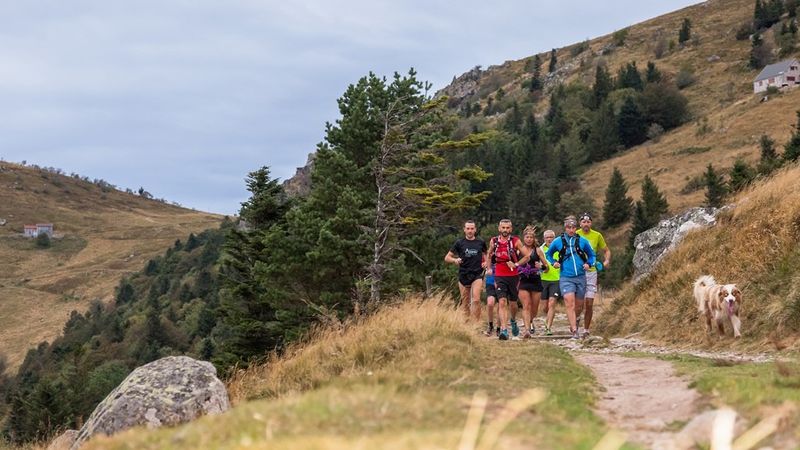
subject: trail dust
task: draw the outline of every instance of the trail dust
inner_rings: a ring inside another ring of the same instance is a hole
[[[628,440],[652,449],[671,449],[677,433],[670,425],[687,421],[698,413],[700,396],[695,390],[688,388],[688,382],[677,375],[669,362],[651,359],[632,358],[609,354],[576,353],[574,358],[591,369],[595,377],[603,387],[597,406],[597,413],[613,428],[620,429],[628,434]]]

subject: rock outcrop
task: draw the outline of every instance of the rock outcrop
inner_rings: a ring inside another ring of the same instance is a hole
[[[231,408],[224,384],[216,377],[216,370],[211,363],[197,360],[184,356],[162,358],[136,369],[99,404],[79,432],[72,446],[73,450],[78,449],[82,443],[94,435],[100,433],[110,435],[131,427],[143,425],[152,428],[168,425],[175,425],[190,421],[202,415],[221,413]]]
[[[47,450],[69,450],[75,442],[77,438],[78,434],[78,430],[67,430],[50,442],[46,449]]]
[[[657,226],[637,235],[634,242],[635,252],[633,260],[634,268],[634,282],[637,282],[652,271],[659,261],[670,251],[676,247],[687,233],[693,229],[712,226],[716,223],[716,218],[719,212],[729,207],[719,208],[706,208],[696,207],[681,214],[661,221]]]
[[[297,169],[295,175],[283,182],[283,188],[289,198],[298,197],[303,197],[309,194],[311,189],[311,170],[312,172],[315,157],[315,153],[310,153],[308,157],[306,165]]]

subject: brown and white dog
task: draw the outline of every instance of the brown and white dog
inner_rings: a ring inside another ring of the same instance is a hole
[[[713,332],[712,317],[716,323],[720,337],[724,335],[723,321],[730,321],[735,339],[741,337],[740,329],[741,323],[738,315],[742,300],[742,294],[735,284],[719,285],[712,276],[705,275],[698,278],[694,284],[694,296],[701,316],[705,316],[708,332]]]

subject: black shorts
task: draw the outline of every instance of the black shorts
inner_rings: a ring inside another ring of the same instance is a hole
[[[495,276],[496,293],[498,298],[505,298],[510,301],[519,301],[518,290],[519,276]]]
[[[496,289],[494,283],[486,283],[485,289],[486,289],[487,298],[490,297],[497,297],[496,293]]]
[[[555,298],[557,300],[561,298],[560,286],[558,281],[542,281],[543,288],[542,295],[543,299]]]
[[[543,292],[543,287],[541,279],[537,277],[532,279],[520,279],[519,289],[522,290],[536,292]]]
[[[465,272],[463,273],[459,272],[458,280],[461,285],[467,287],[471,286],[473,282],[479,279],[483,279],[483,271],[479,271],[475,272]]]

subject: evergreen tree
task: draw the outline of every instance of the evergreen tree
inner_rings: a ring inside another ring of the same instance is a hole
[[[685,18],[682,23],[679,33],[678,43],[682,45],[686,43],[691,37],[691,21],[687,18]]]
[[[522,124],[523,118],[518,103],[514,101],[510,110],[506,115],[504,123],[504,127],[506,131],[517,134],[521,133],[522,129]]]
[[[541,131],[538,123],[533,113],[526,115],[524,126],[523,124],[522,134],[527,137],[530,144],[535,146],[539,142]]]
[[[641,96],[641,105],[648,123],[654,123],[659,125],[665,130],[669,130],[683,124],[689,115],[688,105],[688,101],[684,95],[674,86],[664,83],[648,83]]]
[[[622,105],[617,121],[619,138],[622,144],[627,148],[643,143],[647,140],[647,123],[645,118],[636,103],[632,97],[627,97]]]
[[[610,102],[606,102],[595,115],[586,143],[589,153],[590,160],[595,162],[604,160],[615,154],[620,143],[617,128],[617,122],[614,113],[613,106]]]
[[[630,218],[633,205],[633,200],[627,195],[628,187],[621,173],[615,166],[606,190],[603,211],[604,225],[607,227],[612,227],[620,225],[626,222]]]
[[[755,177],[755,172],[742,158],[737,158],[732,167],[729,174],[730,181],[729,184],[732,191],[736,192],[740,191],[749,185]]]
[[[549,73],[553,73],[556,71],[557,67],[557,56],[556,49],[552,49],[551,52],[549,64]]]
[[[781,166],[781,162],[775,149],[775,141],[771,139],[768,135],[762,134],[760,141],[760,158],[758,166],[758,172],[763,175],[768,175]]]
[[[251,193],[251,197],[247,201],[243,202],[240,212],[240,216],[256,229],[260,229],[271,223],[283,217],[287,209],[287,201],[281,185],[277,179],[270,178],[270,172],[269,168],[265,166],[253,172],[250,172],[246,181],[247,190]]]
[[[650,228],[656,225],[668,212],[668,203],[664,194],[658,188],[655,182],[647,174],[642,181],[642,199],[647,227]]]
[[[629,248],[633,249],[634,245],[635,237],[639,234],[651,228],[655,225],[649,221],[645,206],[643,201],[640,200],[635,203],[633,210],[632,224],[629,235]]]
[[[647,83],[657,83],[661,82],[662,78],[662,74],[656,67],[655,63],[649,60],[647,64],[646,74],[645,78]]]
[[[763,28],[768,20],[767,16],[767,12],[761,0],[756,0],[754,9],[753,20],[754,25],[757,30]]]
[[[562,100],[566,97],[566,94],[563,85],[559,85],[552,93],[550,99],[550,105],[546,117],[546,121],[548,125],[549,137],[551,142],[556,143],[569,132],[569,123],[566,119],[562,104]]]
[[[542,89],[543,85],[541,78],[541,69],[542,63],[541,59],[538,54],[534,56],[532,66],[532,76],[530,82],[530,91],[538,91]]]
[[[593,96],[593,105],[595,109],[598,109],[603,102],[614,88],[612,79],[609,73],[603,65],[598,64],[596,68],[595,79],[592,92]]]
[[[711,164],[709,164],[705,173],[706,190],[705,201],[706,206],[713,207],[721,207],[728,192],[725,182],[722,176],[716,172]]]
[[[635,62],[630,62],[620,68],[617,78],[617,87],[620,89],[631,88],[641,92],[644,88],[644,84]]]
[[[783,156],[784,160],[790,162],[797,161],[800,156],[800,110],[796,111],[797,117],[797,123],[788,143],[786,144],[785,149]]]
[[[751,68],[756,69],[760,69],[770,62],[771,55],[771,51],[768,45],[764,41],[760,33],[755,33],[751,39],[751,49],[748,63]]]

